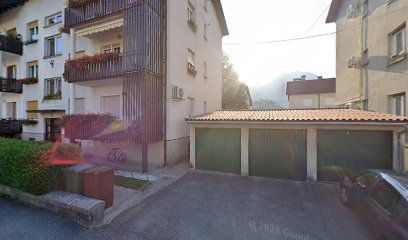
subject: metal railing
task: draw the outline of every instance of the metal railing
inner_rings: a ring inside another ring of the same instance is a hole
[[[23,53],[23,42],[20,40],[10,36],[0,35],[0,51],[3,51],[19,55],[22,55]]]
[[[6,134],[8,135],[13,134],[17,134],[22,133],[23,120],[13,119],[0,119],[0,136],[2,134]]]
[[[103,79],[119,77],[123,75],[122,63],[123,57],[120,55],[104,60],[98,62],[86,63],[79,67],[75,66],[71,66],[67,64],[65,66],[65,71],[64,76],[66,81],[70,83]]]
[[[121,11],[124,9],[126,1],[124,0],[79,0],[77,1],[73,1],[74,6],[65,8],[65,27],[71,27],[75,25],[99,18],[107,16]]]
[[[0,77],[0,92],[16,93],[21,94],[23,91],[23,85],[21,82],[17,82],[16,79]]]

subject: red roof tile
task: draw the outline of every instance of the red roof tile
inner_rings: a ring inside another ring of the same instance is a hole
[[[398,123],[408,123],[408,117],[382,113],[342,108],[331,108],[327,109],[293,109],[271,110],[253,110],[231,111],[219,111],[191,118],[185,120],[190,122],[211,121],[232,121],[277,122],[375,122]]]

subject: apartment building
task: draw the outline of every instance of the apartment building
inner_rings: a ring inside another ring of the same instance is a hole
[[[366,110],[403,115],[407,115],[407,102],[406,96],[408,88],[407,31],[408,9],[408,1],[404,0],[333,0],[326,22],[331,23],[336,23],[336,73],[337,77],[336,92],[337,104],[346,105]]]
[[[324,78],[319,75],[318,79],[306,80],[306,74],[298,78],[293,79],[293,81],[287,82],[286,94],[288,97],[289,104],[289,108],[327,108],[336,106],[336,100],[335,96],[336,86],[336,78]]]
[[[14,0],[7,4],[0,3],[0,28],[3,32],[0,42],[5,41],[18,50],[12,50],[0,46],[0,71],[2,91],[0,98],[2,103],[1,116],[5,119],[24,119],[21,138],[35,140],[55,140],[61,131],[61,118],[65,115],[82,115],[86,118],[86,113],[107,113],[126,121],[126,127],[111,134],[101,134],[102,130],[112,126],[103,126],[90,118],[74,128],[65,128],[64,140],[80,143],[87,155],[105,158],[113,148],[120,148],[127,156],[129,162],[142,162],[145,170],[148,164],[162,165],[175,163],[188,157],[189,130],[183,119],[187,117],[221,109],[221,81],[222,37],[229,34],[220,0],[67,0]]]

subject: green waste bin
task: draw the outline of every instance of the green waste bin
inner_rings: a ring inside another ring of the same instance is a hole
[[[81,174],[81,172],[87,169],[94,167],[93,165],[89,164],[82,164],[74,166],[63,169],[65,180],[65,190],[68,192],[80,195],[84,195],[84,182],[83,177]]]

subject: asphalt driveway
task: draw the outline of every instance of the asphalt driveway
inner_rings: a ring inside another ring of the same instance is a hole
[[[0,238],[7,236],[7,239],[190,239],[280,239],[297,240],[374,239],[373,235],[366,226],[361,218],[351,210],[341,204],[338,197],[338,190],[336,185],[312,184],[292,182],[268,179],[196,172],[187,175],[165,189],[150,197],[134,208],[127,211],[114,220],[111,225],[97,231],[92,231],[81,228],[45,211],[27,208],[14,203],[0,200]]]

